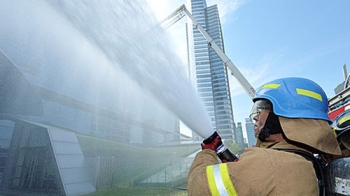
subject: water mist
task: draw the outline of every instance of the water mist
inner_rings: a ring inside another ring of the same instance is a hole
[[[49,64],[57,64],[56,68],[52,66],[46,70],[39,70],[42,74],[46,74],[47,81],[57,77],[54,73],[60,71],[59,66],[68,66],[64,69],[75,70],[74,62],[97,65],[102,64],[110,64],[111,68],[119,72],[124,72],[144,90],[149,92],[160,102],[176,115],[191,129],[201,136],[205,138],[211,135],[213,131],[207,114],[197,94],[190,83],[183,69],[184,65],[170,46],[169,37],[159,24],[148,5],[143,1],[139,0],[129,1],[115,1],[111,0],[101,1],[96,0],[86,1],[56,0],[47,2],[37,1],[30,2],[24,1],[19,5],[9,0],[0,10],[0,22],[1,30],[0,38],[1,48],[17,65],[29,68],[32,63]],[[68,89],[59,89],[60,83],[50,83],[50,88],[66,94],[76,92],[63,92]],[[71,81],[66,81],[67,85],[76,85]],[[10,12],[15,9],[19,9],[23,12]],[[80,80],[79,76],[75,76],[76,81]],[[111,74],[105,77],[116,77]],[[38,70],[28,70],[34,73]],[[86,72],[81,74],[89,74],[87,69]],[[56,81],[65,81],[60,78]],[[83,81],[88,83],[92,81]]]

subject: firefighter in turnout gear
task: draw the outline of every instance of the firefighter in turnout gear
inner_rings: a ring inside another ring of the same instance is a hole
[[[321,157],[328,162],[325,168],[326,186],[326,190],[327,196],[331,196],[350,195],[350,190],[349,186],[350,178],[350,122],[350,110],[346,110],[338,115],[334,120],[331,126],[333,129],[339,144],[342,154],[339,156],[330,155]]]
[[[253,99],[254,104],[250,116],[254,121],[254,129],[257,140],[256,147],[248,148],[241,154],[239,161],[233,162],[219,161],[215,151],[221,142],[220,136],[216,136],[211,143],[202,144],[202,151],[197,154],[190,168],[187,181],[189,195],[216,195],[265,196],[269,195],[280,196],[306,196],[325,195],[323,173],[313,154],[323,154],[340,155],[341,153],[337,140],[330,126],[331,121],[328,117],[328,101],[326,95],[321,87],[312,81],[304,78],[283,78],[269,82],[258,89]]]
[[[331,126],[333,129],[335,133],[341,149],[342,151],[342,156],[340,157],[349,157],[350,155],[350,110],[345,110],[345,111],[338,115],[334,121],[333,122]]]

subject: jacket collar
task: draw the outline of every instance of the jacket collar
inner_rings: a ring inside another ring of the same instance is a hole
[[[259,139],[256,146],[257,147],[263,148],[278,149],[288,149],[299,150],[307,152],[312,154],[311,152],[305,149],[294,145],[289,143],[285,140],[283,140],[279,142],[261,142]]]

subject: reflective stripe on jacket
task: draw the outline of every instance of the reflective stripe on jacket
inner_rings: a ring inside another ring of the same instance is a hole
[[[262,148],[247,148],[240,157],[238,162],[223,163],[219,164],[218,160],[214,151],[210,150],[204,150],[198,153],[193,162],[188,175],[187,183],[189,196],[198,195],[219,195],[260,196],[265,196],[269,195],[278,196],[297,196],[299,195],[318,196],[318,185],[314,169],[311,162],[307,161],[304,157],[292,153]],[[285,143],[280,143],[284,145],[277,144],[273,147],[280,148],[288,147],[288,149],[293,149],[293,146]]]
[[[223,163],[223,164],[210,165],[206,167],[206,171],[209,187],[212,195],[215,196],[224,196],[222,195],[229,196],[238,196],[229,176],[227,165],[228,164]]]

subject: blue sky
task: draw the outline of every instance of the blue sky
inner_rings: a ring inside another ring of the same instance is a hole
[[[328,97],[334,96],[334,88],[343,81],[342,66],[346,63],[350,64],[350,29],[349,22],[350,16],[348,10],[350,6],[350,1],[322,1],[304,1],[300,0],[294,1],[278,1],[252,1],[248,2],[232,13],[232,20],[223,25],[223,29],[226,49],[226,53],[236,65],[246,76],[255,88],[268,81],[280,77],[287,77],[292,76],[305,77],[315,81],[324,89]],[[244,103],[247,96],[235,95],[236,90],[232,90],[235,118],[236,121],[242,121],[247,112],[240,112],[247,110]]]
[[[222,25],[226,54],[238,68],[251,84],[255,88],[271,80],[282,77],[305,77],[315,81],[324,89],[328,97],[334,96],[334,88],[344,80],[342,65],[347,64],[350,71],[350,1],[342,0],[335,1],[303,0],[251,0],[247,1],[241,0],[207,0],[208,6],[218,4]],[[238,84],[232,75],[230,81],[235,120],[244,124],[244,120],[249,114],[252,104],[249,97]],[[156,15],[160,18],[168,15],[178,7],[187,2],[183,0],[169,0],[160,2],[155,0],[148,0],[149,4],[154,7]],[[182,33],[178,31],[181,27],[172,27],[171,34]],[[174,39],[180,48],[185,46],[175,35]]]

